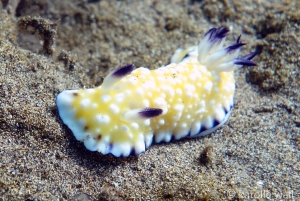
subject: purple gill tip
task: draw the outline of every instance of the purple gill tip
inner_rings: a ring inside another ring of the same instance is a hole
[[[258,65],[254,62],[253,61],[241,58],[238,58],[234,60],[234,64],[237,65],[250,66],[254,66]]]
[[[245,45],[245,43],[237,43],[233,45],[227,47],[226,50],[228,53],[233,51]]]
[[[258,53],[258,51],[257,50],[249,54],[242,57],[241,58],[241,59],[250,60],[255,57]]]
[[[123,77],[129,74],[133,71],[134,67],[134,64],[130,64],[128,65],[122,66],[118,68],[115,70],[114,71],[111,75],[115,77]]]
[[[209,39],[211,37],[212,33],[214,33],[216,29],[217,28],[214,28],[210,29],[206,34],[205,32],[205,36],[210,35]]]
[[[241,34],[237,39],[236,43],[241,43]]]
[[[218,28],[216,28],[209,30],[208,34],[209,33],[211,33],[209,39],[212,43],[213,42],[216,40],[220,40],[225,37],[228,32],[229,32],[229,28],[224,26]]]
[[[163,110],[159,108],[144,108],[143,110],[139,112],[139,115],[144,118],[151,118],[156,117],[162,114],[163,112]]]

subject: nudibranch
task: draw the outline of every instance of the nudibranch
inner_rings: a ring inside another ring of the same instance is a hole
[[[133,64],[120,67],[108,74],[105,78],[101,86],[91,89],[67,90],[60,93],[56,98],[56,102],[61,119],[72,131],[77,140],[83,141],[86,148],[91,151],[97,151],[103,154],[112,154],[117,157],[143,153],[152,143],[167,142],[187,137],[198,137],[212,133],[226,122],[229,117],[233,104],[235,87],[235,83],[233,71],[243,66],[253,66],[257,65],[251,60],[256,54],[256,51],[238,59],[241,48],[244,44],[239,37],[233,45],[223,47],[226,35],[230,30],[226,27],[212,28],[206,33],[200,43],[196,46],[185,49],[177,49],[171,60],[171,64],[152,70],[142,67],[135,69]]]

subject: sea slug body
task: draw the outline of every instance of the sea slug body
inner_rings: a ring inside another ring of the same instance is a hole
[[[239,37],[235,43],[227,47],[223,47],[226,35],[229,31],[228,27],[212,28],[206,33],[199,45],[186,49],[178,49],[172,57],[169,65],[152,70],[142,67],[134,69],[134,65],[126,65],[118,68],[107,75],[101,86],[92,89],[68,90],[62,92],[56,97],[56,102],[61,119],[72,131],[77,140],[82,141],[88,150],[97,151],[103,154],[112,154],[117,157],[133,154],[139,154],[145,151],[152,143],[167,142],[187,137],[197,137],[206,135],[213,132],[226,122],[230,114],[233,105],[235,84],[233,71],[243,66],[255,66],[251,59],[256,55],[256,51],[238,59],[241,48],[244,44]]]

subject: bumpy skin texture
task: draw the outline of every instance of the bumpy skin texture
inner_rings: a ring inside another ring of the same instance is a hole
[[[233,103],[235,86],[233,70],[244,65],[255,66],[251,60],[257,53],[252,53],[241,58],[237,58],[242,45],[239,37],[235,44],[223,49],[226,34],[229,30],[225,26],[209,30],[198,47],[192,47],[185,50],[181,49],[177,50],[171,59],[173,63],[152,71],[143,67],[133,70],[133,65],[122,66],[108,75],[101,86],[93,89],[77,90],[66,90],[59,94],[56,101],[60,116],[63,121],[73,132],[77,140],[83,140],[86,148],[92,151],[98,151],[104,154],[110,153],[117,157],[130,155],[131,153],[140,154],[154,142],[168,142],[172,139],[180,139],[186,137],[196,137],[209,134],[225,123],[229,116]]]

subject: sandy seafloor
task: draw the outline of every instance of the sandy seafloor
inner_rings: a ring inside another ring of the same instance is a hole
[[[300,47],[300,0],[224,0],[220,1],[156,0],[135,1],[95,0],[54,1],[38,0],[10,0],[3,3],[0,19],[0,200],[215,200],[300,200],[300,91],[299,87]],[[254,60],[259,66],[253,68],[245,67],[235,72],[236,84],[235,105],[231,116],[226,124],[211,135],[196,139],[188,139],[170,143],[151,146],[146,152],[136,157],[120,158],[87,151],[82,142],[76,141],[71,132],[60,120],[55,104],[55,97],[61,91],[67,89],[99,86],[107,73],[118,66],[131,63],[153,69],[168,64],[171,56],[178,47],[184,47],[195,44],[208,29],[222,25],[230,27],[231,31],[227,38],[227,44],[232,43],[241,33],[243,42],[247,43],[240,55],[244,55],[257,49],[261,52]]]

